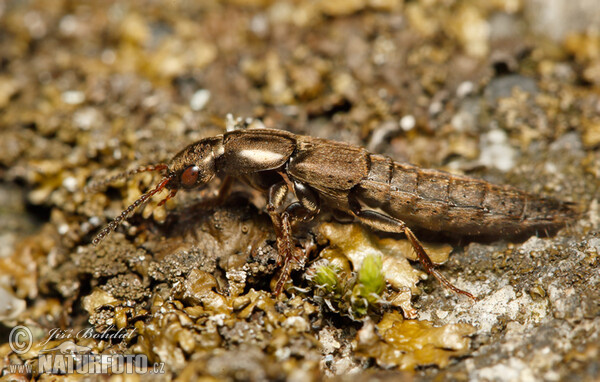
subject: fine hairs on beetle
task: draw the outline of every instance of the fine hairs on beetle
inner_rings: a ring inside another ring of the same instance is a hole
[[[291,230],[296,223],[310,221],[318,215],[322,207],[327,207],[336,215],[350,217],[373,230],[390,233],[403,234],[407,237],[424,269],[452,291],[476,299],[473,295],[454,286],[437,270],[411,228],[417,228],[469,237],[488,236],[503,238],[556,231],[578,216],[575,204],[538,196],[509,186],[497,185],[482,180],[397,162],[385,156],[367,152],[364,148],[330,140],[298,135],[282,130],[259,128],[234,129],[218,136],[202,139],[187,146],[172,158],[169,163],[151,165],[128,171],[89,185],[88,188],[98,188],[116,180],[144,172],[159,172],[164,176],[154,188],[144,194],[99,232],[93,240],[94,246],[99,244],[140,206],[164,189],[171,191],[159,206],[176,195],[180,189],[190,190],[206,184],[216,177],[222,178],[219,200],[225,198],[233,177],[267,194],[266,210],[271,218],[276,235],[276,243],[282,271],[275,288],[275,294],[280,294],[290,274],[290,262],[298,258],[298,250]],[[286,206],[285,202],[290,191],[295,197],[295,201]]]

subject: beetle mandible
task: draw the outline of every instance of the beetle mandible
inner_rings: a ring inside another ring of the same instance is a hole
[[[267,129],[230,130],[224,134],[200,140],[188,146],[175,155],[168,164],[151,165],[119,174],[95,185],[102,185],[117,179],[148,171],[161,171],[164,176],[153,189],[145,193],[98,233],[92,244],[97,245],[137,208],[163,189],[171,191],[158,205],[163,204],[181,189],[189,190],[206,184],[216,177],[224,177],[223,184],[229,184],[227,179],[236,178],[267,194],[267,211],[273,223],[277,239],[277,250],[284,265],[274,292],[279,295],[289,275],[289,263],[296,257],[292,231],[294,223],[312,220],[320,212],[321,206],[326,206],[335,212],[350,216],[365,226],[382,232],[403,234],[407,237],[424,269],[452,291],[476,299],[473,295],[454,286],[436,269],[411,227],[466,236],[488,236],[507,237],[530,233],[553,231],[563,226],[577,215],[574,204],[531,194],[509,186],[496,185],[482,180],[396,162],[385,156],[369,153],[363,148],[335,141],[294,134],[283,130]],[[284,206],[289,191],[295,195],[296,201]],[[220,198],[224,197],[227,187],[222,187]]]

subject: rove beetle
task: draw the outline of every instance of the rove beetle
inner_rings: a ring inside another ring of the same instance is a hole
[[[97,245],[114,230],[137,208],[163,189],[171,191],[158,205],[163,204],[181,189],[189,190],[205,185],[217,176],[223,178],[223,185],[229,185],[231,178],[236,178],[267,194],[267,210],[273,223],[277,238],[277,249],[284,266],[274,293],[280,294],[289,275],[289,264],[295,257],[296,248],[292,235],[292,227],[296,222],[312,220],[320,211],[322,205],[336,213],[349,216],[371,229],[391,233],[403,233],[409,240],[425,270],[453,291],[474,299],[473,295],[454,286],[437,270],[410,227],[469,236],[488,236],[505,237],[556,230],[578,215],[574,204],[531,194],[509,186],[497,185],[481,180],[396,162],[388,157],[367,152],[364,148],[325,139],[297,135],[281,130],[258,128],[250,128],[229,131],[224,134],[200,140],[189,145],[172,158],[169,163],[152,165],[119,174],[91,186],[95,187],[142,172],[161,171],[164,177],[153,189],[144,194],[99,232],[92,242]],[[289,192],[293,193],[297,201],[284,205]],[[219,198],[224,198],[229,188],[222,185]]]

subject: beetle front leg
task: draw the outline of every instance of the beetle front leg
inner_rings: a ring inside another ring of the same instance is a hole
[[[234,182],[234,178],[230,176],[224,176],[222,179],[221,184],[220,184],[215,197],[213,200],[218,205],[222,205],[225,201],[227,197],[231,192],[232,187]]]
[[[462,290],[456,287],[437,270],[420,242],[411,230],[406,225],[403,221],[382,214],[375,211],[367,210],[361,210],[357,202],[352,211],[362,224],[383,232],[396,233],[404,233],[410,242],[417,255],[419,261],[428,273],[432,275],[441,283],[456,293],[465,295],[475,300],[477,299],[470,293]]]

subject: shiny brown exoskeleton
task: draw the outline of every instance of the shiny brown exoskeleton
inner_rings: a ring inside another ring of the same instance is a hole
[[[369,153],[363,148],[329,140],[297,135],[285,131],[266,129],[235,130],[215,137],[203,139],[186,147],[167,164],[149,166],[121,174],[100,184],[145,171],[164,171],[165,176],[154,189],[143,195],[100,232],[92,242],[96,245],[120,224],[134,210],[164,188],[171,191],[162,204],[182,189],[192,189],[205,184],[217,176],[224,177],[223,185],[231,184],[226,179],[237,178],[268,194],[267,210],[273,222],[277,237],[277,248],[284,267],[276,288],[276,293],[280,293],[289,274],[289,264],[295,257],[296,247],[291,236],[294,222],[311,220],[319,213],[321,206],[326,206],[335,212],[350,216],[372,229],[392,233],[403,233],[410,241],[425,269],[453,291],[474,298],[471,294],[455,287],[436,269],[410,227],[469,236],[484,236],[507,237],[529,233],[555,231],[577,215],[573,204],[537,196],[506,186],[496,185],[480,180],[395,162],[388,157]],[[295,194],[297,201],[284,206],[289,190]],[[221,198],[229,187],[222,186]],[[378,208],[382,213],[369,208]]]

